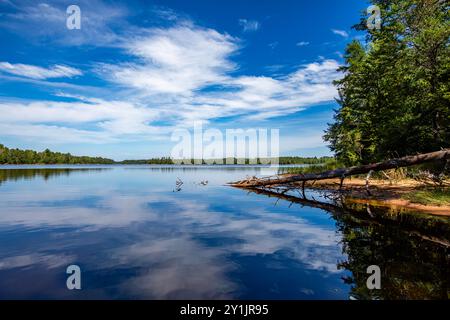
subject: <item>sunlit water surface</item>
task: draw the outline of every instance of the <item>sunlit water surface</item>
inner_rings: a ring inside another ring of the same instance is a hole
[[[447,298],[449,285],[448,248],[439,242],[426,240],[422,236],[392,226],[366,222],[353,217],[340,217],[323,210],[250,193],[226,186],[227,182],[265,173],[261,167],[208,167],[121,166],[21,167],[8,166],[0,170],[0,299],[268,299],[315,299],[384,298],[388,299],[423,298]],[[383,275],[382,290],[369,291],[366,287],[366,267],[373,264],[381,265]],[[82,289],[70,291],[66,286],[66,267],[73,264],[80,265]],[[183,181],[181,191],[175,191],[177,177]],[[207,179],[207,185],[199,184]],[[441,235],[447,241],[448,234]],[[438,223],[449,223],[444,219]]]

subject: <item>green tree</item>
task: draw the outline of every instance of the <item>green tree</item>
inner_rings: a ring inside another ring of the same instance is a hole
[[[340,106],[324,137],[339,159],[347,164],[366,163],[402,155],[433,151],[450,146],[450,90],[449,86],[450,70],[450,61],[449,38],[450,34],[448,2],[433,0],[372,0],[381,10],[382,26],[380,30],[369,30],[366,25],[367,16],[363,16],[360,23],[353,28],[366,32],[366,46],[356,40],[349,44],[346,50],[345,58],[346,64],[340,69],[344,74],[343,78],[335,82],[339,92],[338,102]]]
[[[111,164],[115,163],[113,160],[99,157],[91,158],[93,157],[83,157],[73,156],[69,153],[65,154],[57,152],[53,152],[48,149],[42,152],[38,152],[31,150],[10,149],[1,144],[0,145],[0,164]]]

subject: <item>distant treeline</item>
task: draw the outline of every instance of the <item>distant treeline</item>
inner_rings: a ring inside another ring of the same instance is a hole
[[[267,159],[247,159],[229,158],[204,160],[196,159],[188,159],[178,160],[174,161],[173,159],[164,157],[162,158],[157,158],[138,160],[125,160],[118,163],[123,164],[184,164],[189,165],[194,164],[201,165],[199,164],[206,165],[211,164],[215,165],[226,164],[247,164],[245,165],[254,164],[258,164],[258,165],[270,163]],[[321,164],[328,163],[335,159],[332,157],[279,157],[279,164],[283,165],[298,164]]]
[[[30,150],[10,149],[1,144],[0,145],[0,164],[115,164],[114,160],[105,158],[97,157],[78,156],[74,156],[69,153],[52,152],[48,149],[42,152]]]
[[[165,157],[161,157],[163,158],[155,158],[139,160],[124,160],[120,162],[118,162],[116,163],[123,164],[165,164],[170,165],[174,164],[171,158]]]
[[[169,165],[180,164],[182,161],[175,161],[169,157],[155,158],[139,160],[126,160],[118,162],[111,159],[99,157],[75,156],[69,153],[52,152],[48,149],[42,152],[39,152],[31,150],[11,149],[0,144],[0,164],[162,164]],[[268,162],[260,159],[255,160],[230,158],[204,161],[206,160],[183,160],[182,164],[258,164],[264,164]],[[296,164],[321,164],[333,161],[333,157],[279,157],[279,164],[283,165]]]

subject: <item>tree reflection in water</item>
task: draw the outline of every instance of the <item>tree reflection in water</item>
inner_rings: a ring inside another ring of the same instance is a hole
[[[338,268],[349,271],[350,276],[342,280],[351,286],[349,295],[357,299],[448,299],[450,282],[450,218],[416,213],[408,211],[398,211],[359,204],[349,203],[344,200],[336,201],[317,201],[293,196],[291,193],[280,194],[275,192],[259,190],[248,190],[258,193],[306,206],[323,209],[331,214],[336,223],[337,231],[341,237],[344,261],[336,261]],[[90,171],[109,170],[109,168],[75,168],[14,169],[0,170],[0,184],[8,180],[32,179],[38,177],[48,180],[52,177],[68,175],[81,171]],[[378,265],[382,273],[380,290],[368,290],[366,284],[369,275],[366,271],[369,265]]]
[[[74,167],[72,168],[44,168],[40,169],[32,168],[10,169],[0,169],[0,185],[6,181],[17,181],[22,179],[27,180],[31,180],[40,177],[46,180],[52,177],[64,176],[68,176],[72,173],[79,172],[96,171],[109,170],[109,168],[86,168],[80,167],[78,168]]]
[[[342,280],[351,286],[350,296],[356,299],[384,299],[388,300],[417,299],[449,299],[450,292],[450,217],[436,216],[404,210],[396,212],[389,208],[373,207],[363,204],[346,203],[344,198],[337,202],[323,202],[265,190],[248,190],[256,193],[278,198],[295,203],[325,209],[331,213],[336,222],[338,230],[342,235],[343,253],[347,256],[347,260],[338,262],[338,268],[350,271],[352,275]],[[381,290],[369,290],[366,284],[367,278],[371,275],[366,273],[368,265],[378,265],[381,270]]]
[[[443,239],[433,236],[427,237],[426,231],[414,232],[409,228],[403,229],[399,225],[368,222],[363,219],[349,215],[343,215],[336,218],[339,229],[342,234],[343,250],[348,257],[347,261],[339,263],[338,267],[351,271],[352,276],[343,281],[352,285],[352,296],[358,299],[447,299],[449,291],[449,262],[448,237]],[[382,273],[380,290],[368,290],[366,284],[367,275],[366,271],[368,264],[378,265]],[[435,225],[440,228],[438,220]],[[432,222],[429,227],[433,229]]]

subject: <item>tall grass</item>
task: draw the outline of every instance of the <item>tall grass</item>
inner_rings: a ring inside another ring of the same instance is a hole
[[[409,200],[412,202],[427,205],[435,205],[439,206],[446,205],[450,205],[450,188],[440,187],[434,188],[428,188],[414,191],[402,196],[402,198]]]
[[[450,174],[450,166],[445,166],[445,163],[437,162],[439,163],[432,163],[394,169],[376,172],[372,174],[371,179],[378,180],[386,180],[392,182],[398,182],[407,179],[412,179],[431,185],[437,185],[442,186],[447,185]],[[281,168],[279,172],[281,174],[315,174],[346,167],[342,162],[334,159],[330,159],[322,164],[315,164],[302,167],[286,168]],[[367,175],[355,175],[354,178],[365,178]]]
[[[345,167],[343,164],[338,161],[334,159],[330,159],[328,160],[322,164],[315,164],[302,167],[286,168],[281,168],[279,173],[282,174],[314,174]]]

